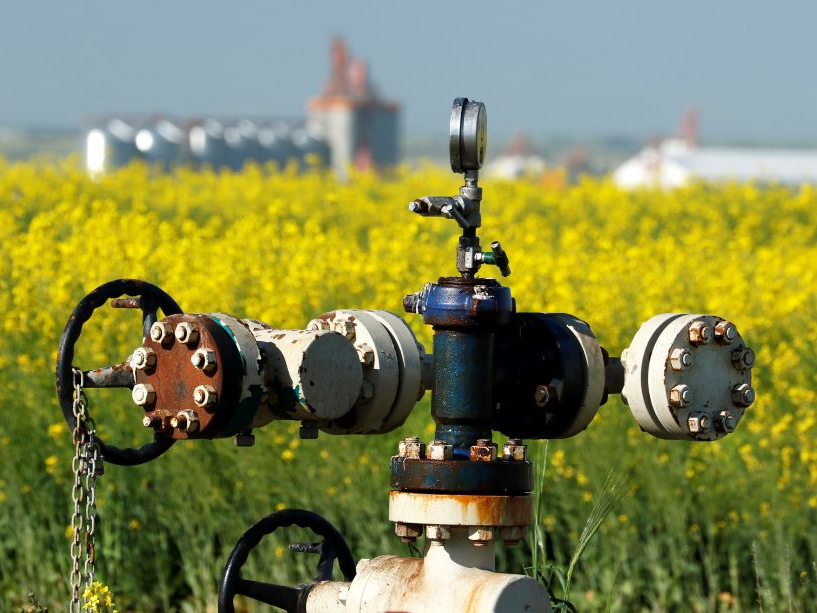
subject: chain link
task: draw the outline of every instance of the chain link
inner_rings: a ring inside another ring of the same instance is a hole
[[[96,477],[102,473],[103,465],[96,436],[96,425],[87,412],[87,400],[83,391],[84,380],[83,373],[73,368],[74,382],[73,415],[76,422],[72,435],[75,448],[75,452],[72,462],[74,481],[71,493],[73,504],[71,526],[73,537],[70,549],[72,564],[70,578],[72,593],[69,609],[70,613],[81,613],[81,587],[83,576],[86,590],[90,587],[94,579],[95,557],[96,493]]]

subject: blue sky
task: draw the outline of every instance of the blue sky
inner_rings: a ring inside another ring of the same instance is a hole
[[[201,114],[301,116],[306,97],[318,92],[328,73],[328,47],[332,35],[344,35],[353,54],[368,61],[373,80],[384,94],[403,102],[405,131],[430,136],[446,130],[448,108],[452,98],[463,95],[487,102],[492,133],[502,137],[524,128],[537,137],[558,134],[579,138],[620,134],[641,138],[674,130],[681,111],[690,103],[701,108],[703,137],[718,139],[817,142],[817,79],[812,66],[817,55],[817,2],[692,1],[454,2],[419,0],[408,2],[266,2],[164,1],[118,2],[91,0],[80,2],[6,2],[0,9],[0,123],[75,126],[85,114],[162,111],[182,115]]]

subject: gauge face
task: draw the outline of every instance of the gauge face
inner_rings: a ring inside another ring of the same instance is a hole
[[[472,170],[479,170],[483,165],[487,148],[487,112],[484,104],[476,101],[471,101],[466,98],[457,98],[453,105],[450,123],[450,154],[452,171],[460,173]]]

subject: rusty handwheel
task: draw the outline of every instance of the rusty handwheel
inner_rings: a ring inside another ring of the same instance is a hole
[[[119,305],[141,309],[143,318],[143,336],[147,334],[151,326],[157,319],[157,313],[160,308],[166,316],[183,312],[174,299],[157,286],[138,279],[118,279],[99,286],[83,298],[71,314],[60,340],[56,368],[56,383],[58,400],[65,419],[72,431],[77,423],[73,414],[74,370],[73,362],[75,346],[81,334],[83,326],[98,308],[107,302],[125,295],[132,298],[123,299]],[[138,448],[119,448],[105,443],[97,437],[101,454],[104,460],[113,464],[130,466],[145,463],[164,453],[175,442],[172,438],[156,433],[153,440]],[[118,387],[133,388],[133,376],[129,363],[116,365],[84,371],[83,376],[86,388]]]

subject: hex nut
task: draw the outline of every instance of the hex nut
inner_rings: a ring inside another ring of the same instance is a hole
[[[207,373],[208,373],[215,369],[216,363],[216,355],[212,350],[205,348],[198,348],[191,357],[191,362],[194,367]]]
[[[187,433],[192,433],[199,430],[199,420],[198,415],[195,411],[188,409],[180,411],[175,417],[170,419],[170,424],[173,428],[177,428]]]
[[[330,326],[329,322],[323,319],[317,318],[310,321],[306,329],[309,331],[322,331],[329,330]]]
[[[690,414],[687,421],[690,432],[694,434],[704,433],[709,430],[710,422],[709,418],[705,414],[696,413],[694,414]]]
[[[196,405],[200,407],[208,407],[216,404],[218,400],[218,396],[213,386],[209,385],[198,385],[193,392],[193,399]]]
[[[255,442],[255,435],[250,431],[246,431],[234,435],[234,445],[237,447],[250,447],[254,446]]]
[[[363,366],[372,366],[374,362],[374,350],[368,345],[364,343],[355,346],[360,361]]]
[[[731,359],[734,367],[739,370],[745,370],[753,368],[755,361],[755,355],[752,349],[746,347],[736,349],[732,352]]]
[[[673,370],[678,371],[689,369],[693,363],[693,357],[691,352],[684,348],[674,348],[670,355],[670,365]]]
[[[145,370],[154,367],[156,364],[157,358],[154,350],[149,347],[138,347],[133,353],[131,359],[131,368],[135,370]]]
[[[491,527],[470,527],[468,538],[474,546],[486,546],[494,537],[494,529]]]
[[[726,410],[722,410],[715,417],[714,422],[716,430],[725,433],[730,433],[734,431],[737,425],[737,418],[730,412]]]
[[[510,546],[517,545],[521,540],[525,538],[527,530],[525,526],[503,526],[499,528],[499,538],[503,540],[504,544]]]
[[[152,340],[163,345],[173,340],[173,327],[166,321],[157,321],[150,327],[150,336]]]
[[[477,444],[470,447],[470,460],[485,462],[495,461],[497,456],[497,447],[488,439],[478,439]]]
[[[748,384],[744,383],[735,386],[732,388],[731,395],[732,400],[735,405],[743,407],[749,407],[755,400],[755,390]]]
[[[333,331],[337,332],[349,340],[354,342],[356,336],[355,325],[353,321],[346,319],[337,319],[333,322],[332,327]]]
[[[358,402],[362,403],[366,403],[372,400],[375,391],[373,386],[371,382],[364,379],[362,382]]]
[[[398,452],[399,457],[414,459],[420,459],[424,457],[425,453],[425,445],[421,443],[419,437],[407,437],[399,443]]]
[[[686,406],[692,403],[694,399],[694,395],[692,390],[687,384],[679,384],[672,388],[669,393],[669,403],[674,407],[678,408]]]
[[[395,522],[395,534],[405,542],[414,542],[422,533],[422,526],[418,524],[408,524],[401,522]]]
[[[448,444],[441,440],[434,440],[427,445],[427,459],[434,460],[449,460],[453,458],[453,445]]]
[[[451,538],[450,526],[440,525],[425,525],[425,538],[431,540],[447,540]]]
[[[550,391],[547,385],[537,385],[534,395],[534,401],[537,406],[541,408],[545,407],[550,400]]]
[[[139,383],[135,385],[132,390],[132,398],[135,404],[143,407],[151,405],[155,402],[156,396],[154,387],[150,384]]]
[[[696,321],[689,325],[688,334],[688,339],[691,344],[698,345],[708,344],[712,339],[712,328],[704,321]]]
[[[526,452],[527,446],[523,444],[521,439],[514,438],[508,440],[503,446],[503,460],[508,461],[526,461]]]
[[[199,333],[193,322],[184,321],[177,325],[174,332],[175,337],[178,341],[188,345],[194,344],[199,339]]]
[[[724,320],[721,320],[715,325],[714,332],[715,339],[722,344],[729,344],[736,340],[738,335],[735,325],[728,321]]]

